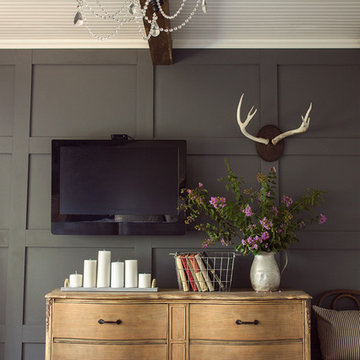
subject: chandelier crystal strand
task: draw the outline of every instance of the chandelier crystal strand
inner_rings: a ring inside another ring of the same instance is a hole
[[[197,0],[197,1],[192,11],[186,19],[179,25],[173,28],[166,29],[164,28],[160,28],[158,29],[162,32],[171,32],[179,30],[185,26],[189,22],[196,12],[201,0]]]
[[[142,8],[138,0],[123,0],[119,9],[113,13],[110,13],[104,6],[101,0],[95,0],[96,8],[90,6],[87,0],[77,0],[77,12],[74,18],[74,24],[79,26],[84,24],[91,35],[95,38],[101,40],[109,39],[115,36],[123,25],[134,21],[137,25],[139,33],[144,40],[149,40],[151,36],[156,37],[162,32],[171,32],[179,30],[185,26],[191,19],[199,7],[200,1],[203,12],[206,13],[207,9],[207,5],[206,0],[196,0],[195,5],[193,9],[185,20],[179,25],[167,29],[160,27],[157,22],[158,17],[155,12],[159,11],[164,18],[171,20],[176,18],[183,10],[187,0],[182,0],[181,4],[177,11],[172,15],[165,13],[161,5],[161,0],[146,0]],[[97,34],[89,24],[85,15],[85,10],[89,12],[92,16],[105,21],[113,21],[115,28],[107,34]],[[146,14],[150,4],[152,4],[154,9],[152,20]],[[144,26],[143,21],[145,21],[150,25],[150,29],[147,35]]]
[[[88,1],[84,1],[83,6],[87,8],[91,13],[94,16],[103,20],[107,20],[110,19],[117,22],[121,22],[125,19],[117,17],[124,11],[125,14],[125,8],[127,8],[127,6],[123,5],[120,9],[113,14],[109,14],[103,7],[100,7],[100,8],[103,12],[105,15],[99,13],[90,6],[87,2]],[[129,15],[127,21],[128,22],[130,22],[131,21],[130,14]]]
[[[89,26],[85,16],[84,17],[84,22],[85,26],[90,34],[92,36],[98,40],[105,41],[103,40],[107,40],[115,36],[116,36],[123,24],[121,22],[114,30],[107,34],[98,34],[94,32],[90,26]]]
[[[143,20],[139,21],[141,19],[139,18],[135,18],[135,20],[137,24],[139,33],[144,41],[148,41],[150,39],[151,35],[150,30],[148,34],[146,34],[144,27]]]
[[[83,22],[88,31],[90,35],[94,37],[95,39],[103,41],[112,38],[117,35],[120,29],[123,25],[125,22],[129,22],[129,19],[123,18],[123,21],[117,21],[118,25],[116,25],[115,29],[106,34],[99,34],[94,31],[89,24],[87,20],[87,18],[82,6],[86,7],[92,14],[91,10],[85,0],[85,2],[80,7],[80,11],[83,15]]]
[[[179,8],[174,15],[167,15],[163,10],[161,5],[160,0],[156,0],[157,5],[160,11],[160,12],[164,18],[172,20],[170,19],[172,19],[176,18],[181,12],[187,0],[182,0],[182,2]]]
[[[185,26],[191,19],[195,14],[200,3],[200,1],[204,1],[202,0],[197,0],[193,9],[189,15],[180,25],[173,27],[169,29],[159,28],[160,31],[171,32],[178,30],[179,30]],[[150,25],[152,21],[146,16],[144,16],[144,18]]]
[[[153,18],[151,27],[149,33],[151,36],[156,37],[160,35],[160,32],[159,27],[156,20],[158,19],[158,18],[156,14],[157,13],[153,13]]]
[[[132,4],[135,6],[136,6],[133,0],[127,0],[127,2],[125,1],[121,7],[120,5],[120,9],[115,12],[116,13],[111,14],[106,10],[100,1],[101,0],[96,0],[97,5],[106,16],[107,17],[104,17],[100,15],[99,17],[106,20],[107,19],[112,19],[116,21],[120,20],[121,21],[123,19],[118,19],[118,15],[119,15],[124,12],[126,15],[129,8]],[[87,0],[83,0],[85,1]]]

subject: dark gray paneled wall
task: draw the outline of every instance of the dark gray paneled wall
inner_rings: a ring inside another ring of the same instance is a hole
[[[330,220],[323,226],[309,229],[300,235],[301,241],[289,251],[289,266],[282,279],[282,287],[301,288],[316,296],[322,291],[334,288],[360,288],[359,210],[360,100],[360,52],[356,50],[252,50],[206,51],[202,50],[176,51],[176,65],[153,68],[147,51],[90,50],[78,51],[0,51],[0,288],[0,360],[36,360],[44,357],[44,294],[61,285],[70,272],[82,269],[82,259],[96,256],[97,249],[110,248],[115,258],[122,259],[135,257],[140,260],[140,271],[151,271],[162,288],[176,286],[173,263],[168,254],[175,249],[200,248],[202,235],[191,231],[185,236],[102,237],[56,236],[50,235],[50,139],[55,138],[107,138],[113,133],[127,133],[136,138],[174,138],[188,140],[188,182],[190,186],[201,180],[214,192],[222,192],[221,185],[215,180],[224,174],[224,157],[228,158],[234,170],[255,186],[255,174],[276,165],[279,175],[279,193],[300,194],[307,187],[316,187],[328,191],[323,211]],[[314,104],[308,133],[287,139],[284,156],[272,165],[257,158],[254,144],[242,136],[235,121],[236,106],[241,92],[246,92],[243,107],[243,117],[253,104],[260,110],[248,129],[254,134],[265,123],[277,124],[284,130],[297,127],[310,101]],[[248,276],[251,258],[239,258],[235,268],[234,287],[250,287]]]

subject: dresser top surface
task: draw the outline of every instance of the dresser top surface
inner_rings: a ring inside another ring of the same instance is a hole
[[[80,299],[85,300],[87,299],[110,300],[186,300],[190,301],[195,300],[261,300],[285,300],[296,299],[300,300],[311,299],[310,295],[301,290],[284,290],[273,292],[258,292],[247,290],[237,290],[235,289],[229,292],[185,292],[175,289],[162,289],[157,292],[150,293],[148,292],[70,292],[68,291],[64,292],[60,289],[56,289],[46,295],[45,298],[62,299]]]

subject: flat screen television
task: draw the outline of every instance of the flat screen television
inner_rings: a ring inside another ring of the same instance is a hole
[[[55,234],[100,235],[138,235],[167,234],[185,234],[184,214],[178,210],[180,190],[185,186],[186,158],[186,142],[181,140],[52,140],[52,187],[51,210],[51,232]]]

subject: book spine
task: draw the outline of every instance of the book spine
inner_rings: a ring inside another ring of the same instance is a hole
[[[198,291],[198,290],[194,281],[193,277],[191,273],[185,257],[185,255],[181,255],[181,261],[183,265],[185,271],[189,280],[191,288],[194,290],[192,291]]]
[[[205,280],[205,281],[210,292],[214,291],[214,287],[209,276],[204,264],[199,254],[196,254],[195,257],[202,275]]]
[[[186,277],[185,273],[180,256],[176,256],[175,261],[176,259],[176,265],[178,277],[179,277],[182,285],[182,289],[187,292],[188,290],[189,292],[189,286]]]
[[[188,268],[190,271],[196,286],[199,292],[200,290],[201,292],[200,284],[196,276],[195,271],[193,268],[192,264],[190,260],[189,255],[185,255],[186,260],[188,265]]]
[[[191,263],[193,270],[194,268],[195,275],[199,283],[200,288],[202,292],[208,291],[208,289],[206,283],[198,265],[197,261],[195,258],[195,254],[191,254],[193,255],[189,255],[189,259]]]

